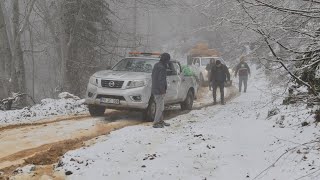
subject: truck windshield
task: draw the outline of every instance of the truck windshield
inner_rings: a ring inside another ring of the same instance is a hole
[[[214,60],[214,58],[202,58],[201,63],[202,66],[207,66],[205,65],[210,64],[210,60]]]
[[[117,71],[121,71],[136,72],[140,72],[151,73],[154,66],[158,61],[154,59],[146,59],[132,58],[128,58],[122,60],[112,68],[112,70]]]

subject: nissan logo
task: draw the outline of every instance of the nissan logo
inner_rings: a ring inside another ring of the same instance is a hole
[[[114,87],[115,86],[115,82],[114,81],[110,81],[109,83],[109,87]]]

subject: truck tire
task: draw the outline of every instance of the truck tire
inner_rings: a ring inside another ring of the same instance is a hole
[[[106,109],[104,106],[94,105],[89,105],[88,107],[90,115],[94,117],[101,116],[103,116],[105,112],[105,108]]]
[[[154,121],[156,110],[156,105],[155,101],[153,97],[151,97],[149,101],[149,104],[147,108],[143,113],[143,119],[147,121],[151,121],[150,122]]]
[[[188,93],[186,99],[180,104],[181,108],[181,110],[192,110],[194,99],[194,95],[191,89],[188,91]]]

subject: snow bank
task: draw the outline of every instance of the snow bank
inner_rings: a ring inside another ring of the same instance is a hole
[[[80,99],[80,98],[72,94],[64,92],[58,95],[60,99],[43,99],[40,104],[37,104],[31,107],[27,107],[20,110],[0,111],[0,125],[18,124],[23,123],[31,123],[38,120],[52,117],[60,115],[70,115],[83,114],[87,112],[87,108],[84,104],[84,99]]]
[[[79,97],[67,92],[63,92],[61,93],[57,96],[61,99],[69,99],[80,100],[80,98]]]
[[[315,119],[313,117],[313,112],[316,110],[312,108],[308,108],[306,104],[293,104],[291,105],[281,105],[279,106],[275,109],[269,109],[269,113],[270,113],[269,117],[266,119],[275,123],[274,127],[275,126],[282,128],[288,128],[296,126],[301,126],[304,124],[310,124],[314,123]]]

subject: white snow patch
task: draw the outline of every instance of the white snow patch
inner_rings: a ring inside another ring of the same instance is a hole
[[[27,107],[20,110],[0,111],[0,125],[5,125],[25,123],[29,123],[37,121],[41,119],[50,118],[55,116],[64,115],[75,115],[87,113],[87,108],[84,104],[84,99],[81,99],[78,97],[69,93],[61,93],[59,95],[60,99],[43,99],[40,104],[37,104],[31,107]]]
[[[79,97],[67,92],[63,92],[61,93],[57,96],[61,99],[69,99],[72,98],[70,99],[80,100],[80,98]]]
[[[14,174],[29,174],[33,172],[34,170],[35,172],[36,166],[34,165],[28,164],[30,165],[27,165],[21,168],[17,168],[14,172]]]
[[[299,86],[301,87],[297,88],[297,92],[298,91],[302,93],[308,93],[308,88],[305,86]]]

